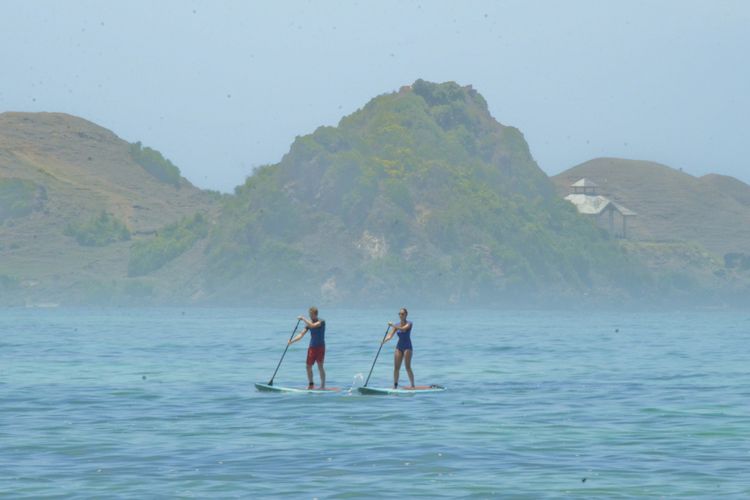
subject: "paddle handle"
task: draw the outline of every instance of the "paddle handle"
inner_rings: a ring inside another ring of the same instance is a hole
[[[383,339],[380,344],[375,358],[372,365],[371,369],[365,382],[364,387],[367,387],[370,377],[373,371],[373,370],[378,358],[384,342],[390,328],[390,324],[386,329]]]
[[[268,384],[272,386],[273,385],[273,381],[284,358],[290,344],[288,342],[276,368],[273,375],[270,380]],[[289,339],[289,341],[291,341],[295,334],[301,321],[302,320],[298,320],[296,325]]]

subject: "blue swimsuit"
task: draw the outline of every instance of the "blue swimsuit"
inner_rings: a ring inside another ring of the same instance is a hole
[[[409,327],[403,330],[399,328],[402,328],[399,323],[395,323],[396,332],[399,338],[396,348],[402,352],[406,350],[413,350],[413,349],[410,337],[412,326],[412,322],[407,320],[405,327]]]

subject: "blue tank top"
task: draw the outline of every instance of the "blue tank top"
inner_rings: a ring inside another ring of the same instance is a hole
[[[407,320],[404,327],[409,326],[409,328],[402,330],[400,326],[400,321],[394,324],[396,328],[396,332],[399,338],[397,348],[401,350],[412,349],[412,346],[410,336],[412,328],[412,322]]]
[[[311,328],[309,329],[311,337],[309,347],[317,347],[325,345],[325,321],[319,318],[320,326],[316,328]]]

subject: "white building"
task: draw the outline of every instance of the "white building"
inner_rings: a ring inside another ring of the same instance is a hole
[[[622,238],[627,238],[627,218],[637,216],[635,212],[603,196],[597,194],[598,185],[590,180],[583,178],[571,185],[571,193],[564,198],[574,204],[579,213],[595,217],[597,224],[606,229],[614,236]]]

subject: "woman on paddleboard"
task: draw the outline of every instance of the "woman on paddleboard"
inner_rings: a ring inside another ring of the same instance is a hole
[[[320,376],[320,389],[325,389],[326,376],[324,367],[325,349],[325,320],[318,318],[318,309],[314,306],[309,308],[309,319],[299,315],[298,320],[303,321],[306,326],[297,336],[289,340],[290,345],[302,339],[307,332],[310,331],[311,337],[307,353],[306,366],[307,375],[309,383],[307,388],[311,390],[314,386],[312,365],[317,363]]]
[[[411,384],[411,388],[415,388],[414,376],[411,367],[411,362],[413,350],[410,336],[412,329],[412,322],[407,320],[408,311],[405,307],[399,310],[399,320],[396,324],[389,322],[388,324],[391,329],[382,343],[389,342],[395,334],[398,334],[398,342],[394,354],[394,389],[398,388],[399,375],[402,361],[404,361],[407,374]]]

